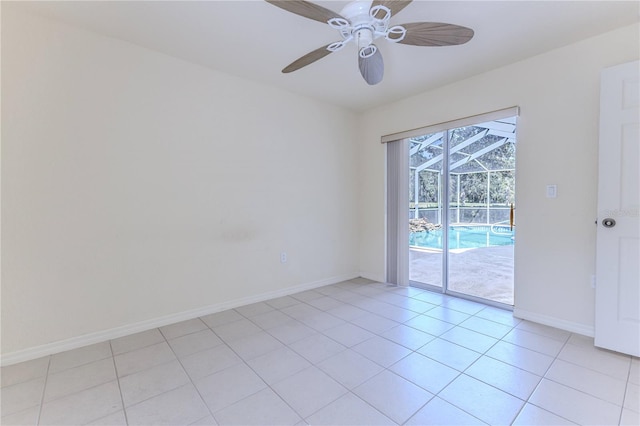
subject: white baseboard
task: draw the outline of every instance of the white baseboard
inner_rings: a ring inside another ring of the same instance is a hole
[[[545,315],[520,309],[514,306],[513,315],[514,317],[534,322],[578,334],[590,337],[594,337],[594,327],[574,322],[568,321]]]
[[[303,291],[337,283],[359,277],[357,273],[338,276],[254,295],[210,305],[195,309],[156,318],[84,335],[8,353],[1,356],[0,365],[5,366],[27,361],[81,347],[110,340],[132,334],[199,317],[246,305],[293,294]]]
[[[373,281],[380,282],[385,282],[385,281],[384,277],[380,274],[375,273],[371,273],[364,271],[360,271],[359,276]]]

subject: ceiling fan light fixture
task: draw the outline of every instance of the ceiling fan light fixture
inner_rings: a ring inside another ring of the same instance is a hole
[[[396,43],[401,41],[405,38],[407,30],[403,26],[399,25],[389,28],[385,36],[386,39],[391,42],[396,42]]]
[[[391,12],[389,8],[382,5],[378,5],[371,8],[369,12],[370,17],[376,21],[379,21],[380,23],[384,23],[388,22],[391,17]]]
[[[369,44],[371,45],[364,47],[359,50],[359,56],[362,58],[368,58],[372,56],[377,52],[377,48],[378,47],[373,44]]]
[[[337,17],[339,18],[333,18],[328,21],[328,25],[337,30],[341,31],[349,27],[350,25],[349,21],[341,17]]]
[[[347,39],[335,42],[328,45],[326,49],[332,52],[333,52],[337,51],[341,49],[350,41],[352,37]]]

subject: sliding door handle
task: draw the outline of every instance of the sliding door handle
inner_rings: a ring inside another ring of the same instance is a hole
[[[513,231],[514,223],[514,212],[515,208],[513,203],[511,203],[510,210],[510,217],[509,221],[510,225],[510,230]]]

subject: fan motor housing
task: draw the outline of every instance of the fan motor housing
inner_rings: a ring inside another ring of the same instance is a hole
[[[369,21],[370,15],[371,1],[355,1],[348,4],[344,7],[340,13],[340,15],[344,17],[352,23],[352,25],[356,26],[359,24]]]
[[[385,6],[379,5],[371,8],[372,1],[353,1],[343,8],[340,14],[341,18],[333,18],[328,21],[328,24],[335,29],[339,30],[344,40],[355,38],[358,42],[359,50],[370,45],[373,39],[386,35],[391,14],[390,10]],[[367,30],[364,34],[361,30]],[[369,40],[367,44],[364,43]]]

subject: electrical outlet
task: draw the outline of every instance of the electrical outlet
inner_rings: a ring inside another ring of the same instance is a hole
[[[285,263],[287,262],[287,253],[283,251],[283,252],[280,253],[280,262],[284,264]]]

